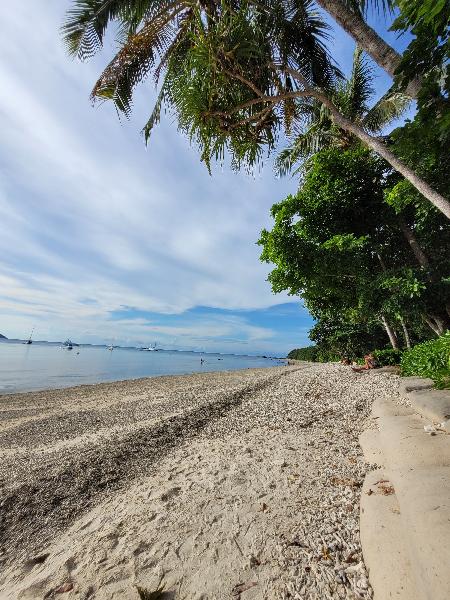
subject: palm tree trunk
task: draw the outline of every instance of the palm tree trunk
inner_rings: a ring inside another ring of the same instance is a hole
[[[403,331],[405,342],[407,349],[411,349],[411,341],[408,329],[407,328],[406,324],[402,317],[400,317],[400,321]]]
[[[423,319],[425,322],[436,335],[438,336],[440,335],[439,330],[436,323],[435,322],[429,315],[423,315]]]
[[[401,216],[398,216],[397,219],[401,230],[404,236],[408,242],[414,255],[416,258],[419,265],[425,269],[429,269],[430,267],[428,258],[425,254],[420,246],[418,241],[414,233]]]
[[[397,350],[399,349],[398,340],[396,335],[394,331],[387,321],[386,317],[383,315],[381,315],[381,320],[388,336],[393,349]]]
[[[335,123],[343,129],[353,134],[367,146],[387,161],[395,170],[401,174],[426,198],[441,212],[450,219],[450,202],[435,190],[389,150],[386,145],[377,138],[370,135],[361,127],[340,113],[332,101],[324,94],[311,88],[311,94],[321,101],[329,109]]]
[[[444,334],[446,330],[450,329],[450,320],[446,314],[438,314],[434,313],[432,314],[428,313],[428,314],[423,315],[423,319],[427,324],[434,332],[437,336]]]
[[[341,26],[372,59],[390,75],[394,78],[395,73],[401,62],[401,55],[381,38],[364,20],[361,15],[349,9],[345,3],[340,0],[316,0],[319,5]],[[418,79],[414,79],[408,84],[407,91],[412,98],[416,98],[421,87],[421,83]]]
[[[448,329],[449,329],[449,320],[446,315],[440,314],[432,314],[431,316],[435,322],[437,326],[438,334],[441,335]]]
[[[342,114],[327,94],[318,89],[311,87],[302,73],[289,67],[283,67],[279,70],[291,74],[305,89],[271,97],[261,94],[259,98],[251,99],[251,104],[267,101],[277,103],[285,98],[298,97],[310,97],[315,98],[328,108],[334,122],[344,130],[352,134],[368,147],[383,158],[440,211],[450,220],[450,202],[421,178],[409,167],[389,150],[385,144],[378,138],[370,135],[359,125]],[[249,102],[241,104],[240,108],[248,106]],[[249,87],[254,87],[250,82]]]

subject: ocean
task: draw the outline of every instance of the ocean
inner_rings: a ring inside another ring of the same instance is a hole
[[[62,348],[60,343],[34,342],[29,346],[18,341],[0,340],[0,394],[70,387],[85,384],[91,384],[164,375],[178,375],[196,372],[205,372],[267,367],[286,363],[282,360],[250,356],[161,350],[154,352],[141,351],[134,348],[114,348],[113,352],[102,346],[81,345],[70,351]]]

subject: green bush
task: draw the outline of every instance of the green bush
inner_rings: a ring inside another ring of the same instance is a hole
[[[404,376],[417,376],[430,378],[435,382],[435,386],[439,388],[450,388],[450,331],[448,331],[437,339],[425,342],[414,346],[411,350],[404,352],[401,362],[401,374]]]
[[[316,362],[326,363],[327,362],[337,362],[341,360],[341,357],[337,354],[331,351],[327,350],[321,350],[319,349],[316,354]]]
[[[317,357],[317,347],[313,345],[307,347],[295,349],[290,351],[287,358],[291,359],[307,361],[316,361]]]
[[[287,357],[288,359],[292,359],[305,361],[320,362],[335,362],[340,360],[340,357],[336,354],[330,351],[323,349],[316,345],[312,345],[307,347],[295,349],[290,351]]]
[[[388,366],[399,365],[403,354],[403,350],[397,350],[390,348],[391,349],[375,350],[373,354],[379,367]]]

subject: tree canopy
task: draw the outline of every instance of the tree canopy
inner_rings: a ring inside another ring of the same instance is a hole
[[[435,332],[442,333],[448,325],[448,249],[450,245],[450,231],[444,218],[424,206],[422,211],[395,210],[383,199],[391,190],[390,167],[363,147],[344,150],[330,147],[317,153],[308,161],[299,192],[272,206],[274,225],[270,231],[263,230],[259,242],[263,249],[261,259],[275,266],[268,278],[274,292],[288,291],[292,295],[302,297],[309,311],[318,322],[311,334],[313,338],[320,332],[321,341],[327,335],[342,338],[344,345],[356,335],[371,331],[379,336],[380,327],[386,329],[388,344],[392,334],[399,346],[400,331],[407,327],[419,340],[424,334],[424,323],[433,324]],[[411,244],[411,237],[425,258],[425,262],[419,260]]]
[[[251,165],[261,159],[263,153],[274,149],[281,133],[288,134],[304,114],[305,98],[320,103],[329,113],[336,126],[354,136],[388,162],[436,207],[450,218],[450,202],[397,156],[377,137],[351,116],[347,117],[333,101],[337,80],[342,76],[325,45],[331,29],[315,8],[312,0],[258,0],[225,0],[214,2],[127,0],[75,0],[64,30],[69,51],[82,57],[90,56],[101,45],[107,25],[115,19],[120,24],[119,51],[104,71],[93,90],[93,96],[113,100],[120,111],[129,113],[134,87],[151,73],[161,83],[157,102],[144,130],[147,139],[160,117],[163,105],[175,114],[179,127],[199,148],[202,159],[209,165],[211,159],[222,159],[226,151],[230,152],[234,166]],[[360,22],[361,16],[356,3],[350,3],[353,18]],[[370,45],[364,35],[360,45]],[[321,2],[326,9],[329,2]]]

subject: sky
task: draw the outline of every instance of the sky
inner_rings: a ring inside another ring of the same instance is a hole
[[[289,177],[278,180],[273,174],[271,157],[267,159],[263,169],[254,175],[233,172],[226,166],[215,165],[210,176],[195,150],[176,130],[176,124],[166,117],[146,147],[139,133],[149,114],[155,94],[151,81],[139,87],[131,120],[120,119],[110,103],[91,105],[89,92],[115,48],[110,40],[102,53],[86,64],[67,57],[59,33],[70,0],[12,3],[2,16],[0,47],[0,332],[10,338],[26,338],[34,327],[34,339],[62,340],[68,337],[78,342],[135,345],[155,343],[164,348],[256,354],[285,355],[290,349],[309,344],[308,331],[314,322],[299,298],[273,293],[266,279],[271,267],[259,261],[260,248],[256,244],[261,228],[271,228],[270,207],[297,189],[297,181]],[[345,71],[350,67],[354,44],[337,28],[332,46],[334,58]],[[381,95],[390,82],[378,69],[377,92]],[[399,49],[406,43],[383,30],[384,38]],[[380,18],[371,16],[380,30]]]

